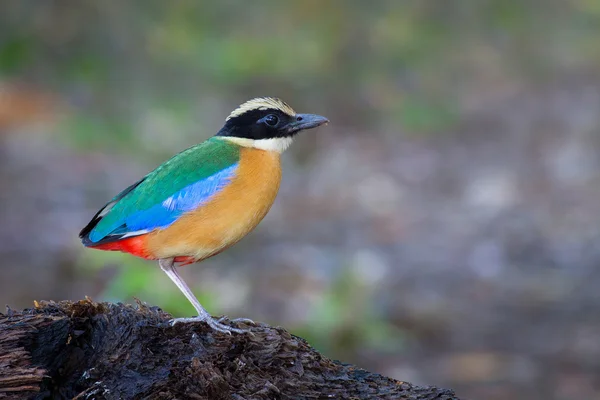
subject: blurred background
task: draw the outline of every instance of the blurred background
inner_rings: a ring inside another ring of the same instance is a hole
[[[242,316],[281,326],[304,338],[326,355],[405,381],[454,388],[462,399],[600,399],[600,3],[596,0],[362,1],[160,1],[22,0],[3,3],[0,15],[0,303],[16,308],[31,307],[33,299],[80,299],[86,294],[97,300],[132,303],[134,296],[179,316],[193,316],[193,308],[154,263],[125,255],[83,249],[76,235],[106,200],[177,152],[215,134],[232,108],[251,97],[268,95],[282,98],[299,111],[326,115],[332,124],[300,136],[284,158],[284,180],[275,206],[257,230],[224,254],[181,271],[203,303],[214,315]]]

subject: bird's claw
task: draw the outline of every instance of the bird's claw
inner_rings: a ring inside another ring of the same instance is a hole
[[[216,321],[220,323],[227,321],[235,323],[243,323],[252,325],[256,325],[256,323],[252,320],[248,318],[241,318],[229,319],[229,317],[225,316],[223,316]]]
[[[223,319],[216,320],[209,316],[208,317],[198,316],[197,317],[179,318],[175,318],[169,321],[170,325],[173,326],[179,323],[204,322],[210,326],[213,330],[227,334],[231,334],[232,332],[240,334],[245,333],[249,333],[249,331],[247,330],[236,328],[231,327],[220,322]]]

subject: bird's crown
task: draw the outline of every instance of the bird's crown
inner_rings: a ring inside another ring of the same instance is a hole
[[[291,117],[295,117],[296,113],[288,104],[281,100],[277,98],[269,97],[259,97],[247,101],[242,104],[235,109],[230,114],[226,119],[226,122],[233,118],[238,117],[246,113],[251,111],[262,110],[277,110],[283,112]]]

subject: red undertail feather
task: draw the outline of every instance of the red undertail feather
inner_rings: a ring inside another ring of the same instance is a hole
[[[138,257],[151,260],[158,259],[147,251],[145,234],[140,236],[132,237],[116,241],[93,246],[88,246],[91,248],[109,251],[119,251],[131,254]],[[187,256],[178,256],[173,260],[182,266],[194,263],[197,261],[195,258]]]
[[[146,246],[146,240],[145,235],[141,235],[103,244],[88,247],[101,250],[112,251],[119,251],[131,254],[135,256],[147,259],[157,259],[148,253]]]

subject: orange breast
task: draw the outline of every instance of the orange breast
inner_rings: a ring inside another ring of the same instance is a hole
[[[206,204],[198,209],[184,215],[166,229],[153,232],[147,235],[147,250],[157,258],[188,257],[199,261],[216,254],[237,242],[258,225],[270,209],[278,192],[281,178],[280,157],[279,153],[249,148],[242,148],[237,172],[231,183]]]

